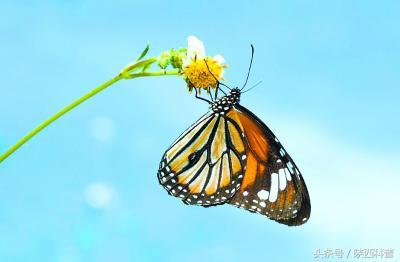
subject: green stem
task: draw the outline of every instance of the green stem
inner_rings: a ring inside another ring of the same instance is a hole
[[[144,72],[140,73],[132,74],[125,76],[126,79],[131,79],[139,77],[157,76],[175,75],[177,75],[179,74],[179,70],[167,70],[169,71],[162,70],[158,70],[160,71],[150,72]]]
[[[142,60],[144,61],[139,61],[133,64],[127,66],[122,70],[120,74],[125,74],[129,72],[132,72],[139,69],[140,68],[144,68],[149,65],[157,61],[157,58],[149,58],[151,59]]]
[[[37,134],[56,120],[71,110],[98,93],[122,79],[130,79],[139,77],[154,76],[174,75],[178,75],[180,73],[176,70],[172,70],[168,71],[144,72],[132,74],[122,73],[115,77],[107,81],[81,97],[76,100],[62,109],[42,123],[26,135],[4,153],[0,155],[0,163],[12,154],[24,144]]]

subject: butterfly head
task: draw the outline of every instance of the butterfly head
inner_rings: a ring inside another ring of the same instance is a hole
[[[216,113],[225,113],[231,109],[235,104],[239,103],[240,99],[241,91],[239,88],[235,88],[231,89],[230,94],[222,97],[212,102],[211,107],[212,110]]]
[[[236,87],[230,90],[230,96],[234,97],[235,98],[239,101],[241,93],[241,89],[240,89]]]

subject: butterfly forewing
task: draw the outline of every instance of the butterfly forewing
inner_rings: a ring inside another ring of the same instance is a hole
[[[252,212],[257,212],[281,223],[289,225],[299,225],[305,223],[309,218],[311,209],[310,202],[306,186],[300,173],[295,164],[270,129],[258,118],[248,110],[240,105],[237,105],[227,113],[227,117],[237,124],[244,134],[247,160],[245,168],[244,176],[240,190],[230,199],[229,203]]]
[[[171,195],[181,198],[185,203],[206,206],[216,205],[224,203],[232,197],[240,187],[243,177],[243,171],[245,164],[245,147],[242,133],[234,123],[222,114],[217,114],[212,112],[205,115],[201,118],[180,136],[165,153],[161,162],[158,174],[159,181],[168,192]]]

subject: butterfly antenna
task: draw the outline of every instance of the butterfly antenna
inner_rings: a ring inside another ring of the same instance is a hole
[[[247,92],[256,87],[263,82],[261,81],[258,82],[254,85],[246,90],[240,93],[242,93],[242,94]]]
[[[209,72],[213,77],[216,81],[218,85],[217,87],[217,91],[219,89],[218,86],[220,85],[224,86],[230,90],[231,90],[231,88],[224,84],[220,82],[210,70],[210,69],[206,60],[205,58],[204,61]],[[221,92],[223,92],[226,96],[227,94],[221,89],[220,88]]]
[[[243,86],[240,90],[244,90],[243,89],[246,85],[248,81],[252,65],[254,54],[254,47],[251,43],[251,59],[247,75],[246,80]]]

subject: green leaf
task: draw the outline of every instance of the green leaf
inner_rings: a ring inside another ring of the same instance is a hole
[[[136,61],[140,61],[143,57],[144,59],[144,57],[147,53],[148,52],[150,47],[149,44],[148,44],[145,49],[144,49],[140,55],[137,59]]]

